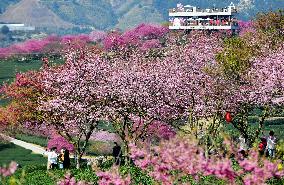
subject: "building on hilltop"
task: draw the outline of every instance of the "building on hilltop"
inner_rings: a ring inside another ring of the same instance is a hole
[[[8,27],[10,31],[35,31],[35,27],[31,26],[26,26],[25,24],[21,23],[8,23],[0,22],[0,30],[3,26],[7,26]]]
[[[201,9],[198,7],[188,5],[184,6],[181,4],[177,4],[177,7],[169,10],[169,19],[170,23],[169,25],[169,29],[174,30],[232,30],[234,31],[238,29],[238,23],[235,17],[237,13],[237,9],[233,3],[231,3],[230,6],[223,8]]]

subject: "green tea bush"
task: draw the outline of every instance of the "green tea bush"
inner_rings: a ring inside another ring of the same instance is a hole
[[[17,170],[17,172],[9,179],[23,179],[22,182],[23,185],[51,185],[56,184],[56,182],[60,179],[62,179],[67,172],[70,172],[72,176],[76,178],[77,181],[82,180],[94,183],[95,185],[98,180],[98,178],[96,174],[90,169],[85,168],[81,169],[75,169],[75,168],[68,170],[63,170],[59,169],[51,170],[47,171],[46,166],[47,165],[29,165]]]
[[[282,117],[276,117],[274,118],[267,119],[266,118],[265,123],[266,126],[271,125],[284,125],[284,118]]]
[[[25,134],[17,134],[16,133],[15,138],[26,142],[31,143],[42,146],[42,147],[46,147],[47,146],[48,138],[40,136]]]
[[[46,159],[40,155],[34,154],[33,154],[31,150],[28,150],[11,143],[1,143],[0,141],[0,165],[7,164],[11,162],[12,161],[14,161],[23,166],[31,164],[46,164]]]
[[[150,185],[154,184],[154,182],[152,178],[140,169],[140,168],[133,165],[128,165],[130,166],[121,166],[120,171],[121,174],[124,175],[129,174],[131,175],[132,183],[132,184],[139,185]]]

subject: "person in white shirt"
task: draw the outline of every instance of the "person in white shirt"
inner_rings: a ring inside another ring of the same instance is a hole
[[[239,151],[243,151],[241,150],[247,151],[248,149],[248,144],[247,146],[246,139],[241,135],[240,134],[239,141],[239,147],[240,145]]]
[[[245,136],[244,138],[241,134],[239,137],[239,151],[240,157],[239,155],[240,159],[244,160],[242,159],[246,158],[248,149],[249,149],[247,144],[246,141]]]
[[[55,153],[56,148],[52,148],[51,151],[45,150],[47,151],[43,154],[46,155],[47,155],[48,159],[47,166],[48,171],[50,169],[52,169],[56,168],[57,164],[57,160],[58,156],[56,152]]]
[[[268,151],[269,156],[272,158],[276,157],[275,156],[275,151],[276,141],[276,137],[274,136],[274,132],[272,131],[269,132],[269,137],[267,139],[267,145],[266,147]]]

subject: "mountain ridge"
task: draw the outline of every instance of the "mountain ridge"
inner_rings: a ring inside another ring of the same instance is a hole
[[[35,25],[39,27],[57,27],[68,28],[73,27],[73,24],[65,21],[61,19],[52,11],[47,8],[41,4],[39,0],[23,0],[14,5],[10,5],[4,13],[0,15],[0,21],[3,22],[16,22],[25,23],[26,25],[33,26]]]
[[[2,12],[0,8],[0,21],[15,22],[22,22],[35,25],[36,26],[49,27],[53,25],[60,26],[64,28],[68,28],[76,26],[90,27],[101,30],[107,30],[115,28],[119,28],[123,30],[127,29],[143,22],[150,23],[160,23],[168,21],[168,9],[175,7],[177,3],[181,3],[185,5],[189,4],[203,8],[210,8],[214,6],[219,7],[224,7],[229,5],[231,1],[237,5],[240,11],[238,18],[240,19],[247,20],[252,18],[259,12],[273,10],[275,10],[279,8],[284,9],[284,0],[209,0],[146,0],[142,1],[138,0],[1,0],[0,4]],[[26,3],[34,3],[28,7],[23,5]],[[47,18],[49,15],[50,19]]]

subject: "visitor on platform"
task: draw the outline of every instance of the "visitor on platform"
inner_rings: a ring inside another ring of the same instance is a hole
[[[57,154],[55,151],[56,151],[56,148],[52,148],[51,150],[46,149],[46,153],[45,151],[44,155],[47,155],[48,159],[47,166],[47,170],[51,169],[55,169],[57,166],[57,159],[58,155]]]
[[[71,164],[70,161],[69,151],[70,150],[66,149],[64,151],[64,156],[63,165],[64,169],[69,169]]]
[[[59,168],[62,169],[64,168],[63,161],[64,163],[64,156],[65,150],[63,149],[61,149],[60,154],[58,156],[58,160]]]
[[[268,153],[271,158],[274,158],[275,157],[275,153],[276,137],[274,135],[274,131],[270,131],[269,133],[269,137],[267,139],[267,147]]]
[[[117,165],[120,165],[122,153],[121,151],[121,147],[119,146],[117,142],[114,142],[115,146],[113,148],[113,156],[115,160],[115,164]]]

